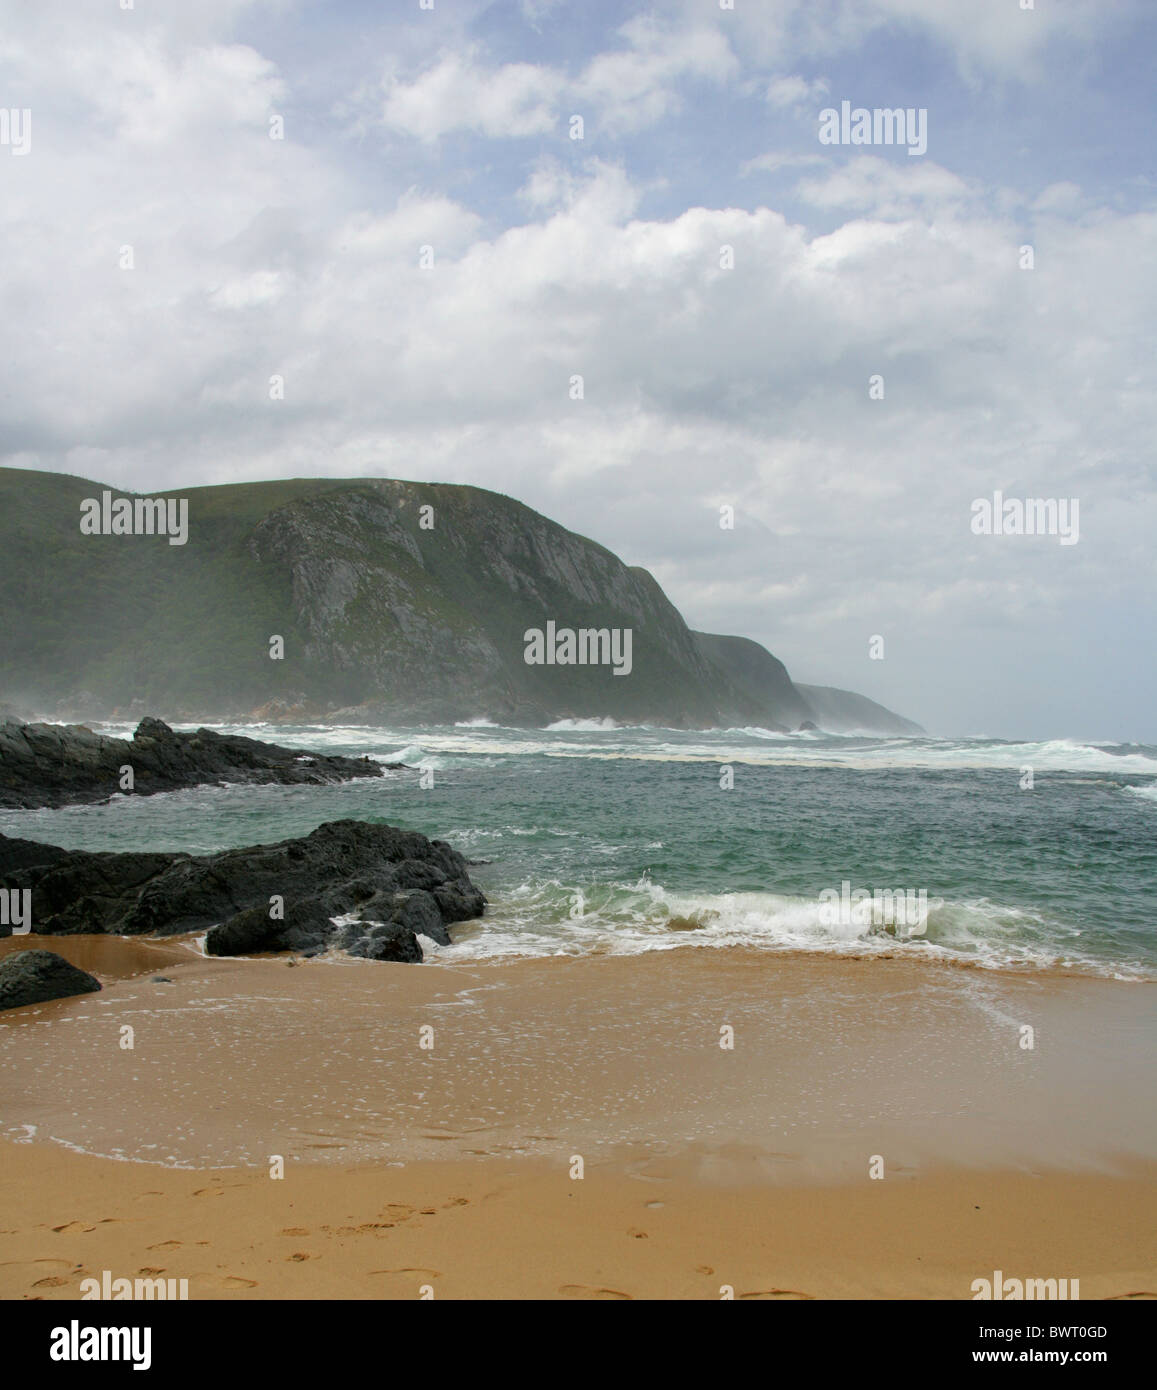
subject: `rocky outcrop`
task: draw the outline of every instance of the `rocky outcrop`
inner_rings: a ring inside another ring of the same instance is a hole
[[[102,988],[96,978],[75,966],[54,952],[40,949],[29,949],[9,955],[0,964],[0,1010],[14,1008],[97,991]]]
[[[131,795],[147,795],[205,784],[244,783],[319,784],[383,775],[383,766],[366,758],[350,758],[291,749],[241,736],[223,735],[204,728],[192,733],[179,733],[155,718],[142,719],[131,741],[98,735],[82,725],[0,724],[0,807],[51,807],[105,801],[124,786],[124,768],[132,769]]]
[[[421,961],[420,934],[449,945],[448,924],[482,916],[486,900],[469,878],[466,860],[446,843],[390,826],[347,820],[325,823],[305,837],[198,856],[176,853],[100,853],[73,851],[0,836],[0,888],[31,892],[31,926],[39,934],[103,933],[164,936],[205,930],[208,954],[233,955],[290,949],[313,954],[332,946],[375,959]]]

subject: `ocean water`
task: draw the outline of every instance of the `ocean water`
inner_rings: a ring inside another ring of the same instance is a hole
[[[347,817],[385,821],[446,840],[478,863],[470,872],[491,902],[482,922],[458,925],[450,949],[423,942],[429,962],[732,946],[856,955],[886,952],[1020,970],[1056,969],[1127,979],[1157,979],[1157,746],[779,734],[757,728],[686,732],[597,721],[564,721],[544,730],[509,729],[481,723],[416,729],[252,726],[227,730],[295,746],[406,762],[416,770],[325,788],[206,787],[148,798],[116,797],[106,806],[0,813],[0,831],[77,848],[211,850],[304,834],[323,821]],[[928,906],[922,932],[891,931],[868,907],[837,914],[827,905],[846,885],[853,890],[923,893]],[[105,731],[128,736],[131,726],[109,725]],[[1022,788],[1024,768],[1032,768],[1033,787]]]

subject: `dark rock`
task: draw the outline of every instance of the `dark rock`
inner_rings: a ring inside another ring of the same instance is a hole
[[[44,865],[64,860],[69,857],[70,852],[59,847],[34,841],[0,836],[0,875],[38,865]]]
[[[437,886],[432,890],[432,894],[439,907],[444,921],[451,922],[471,920],[483,914],[486,900],[465,875],[453,881]]]
[[[288,949],[301,950],[323,946],[336,929],[317,898],[306,902],[286,905],[284,919],[270,918],[269,905],[246,909],[213,928],[206,934],[205,948],[208,955],[229,956]]]
[[[170,977],[166,977],[162,975],[151,977],[152,982],[161,983],[171,983],[173,982]]]
[[[423,890],[394,893],[379,893],[357,912],[360,921],[391,922],[402,926],[416,935],[424,935],[442,945],[451,945],[451,939],[444,924],[446,920],[443,916],[437,901],[432,894]]]
[[[357,914],[350,941],[368,941],[374,959],[422,959],[417,932],[448,946],[447,924],[483,914],[486,900],[469,879],[464,858],[444,842],[386,825],[347,820],[323,824],[305,837],[198,856],[176,853],[99,853],[75,851],[0,836],[0,888],[31,891],[31,922],[40,934],[99,933],[168,935],[206,930],[206,951],[213,956],[281,950],[324,950],[335,941],[335,916]],[[396,927],[400,931],[370,936],[370,924]],[[269,916],[274,897],[284,903],[284,918]]]
[[[206,953],[210,955],[230,956],[277,949],[277,943],[282,923],[271,920],[267,908],[255,907],[233,915],[226,921],[213,927],[207,934],[205,942]]]
[[[338,942],[349,955],[376,960],[416,963],[423,960],[422,950],[413,931],[395,922],[366,924],[358,922],[349,924],[341,929]]]
[[[18,848],[11,857],[7,849],[12,842],[0,836],[0,887],[32,890],[32,926],[39,933],[56,935],[124,932],[123,919],[145,886],[188,856],[178,854],[152,853],[97,853],[85,851],[63,851],[53,846],[42,847],[53,852],[47,858],[21,848],[34,842],[15,842]],[[3,867],[9,858],[32,860],[12,869]]]
[[[355,758],[307,752],[202,728],[190,733],[178,733],[156,718],[142,719],[131,741],[99,735],[81,725],[0,724],[0,807],[27,808],[101,802],[120,792],[121,767],[131,766],[133,775],[132,795],[148,795],[206,784],[329,784],[349,779],[382,776],[385,768],[365,757]]]
[[[10,955],[0,963],[0,1009],[13,1008],[98,991],[103,987],[93,976],[73,965],[55,952],[37,949],[30,949]]]

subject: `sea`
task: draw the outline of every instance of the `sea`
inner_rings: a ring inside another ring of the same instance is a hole
[[[402,826],[448,842],[473,862],[469,873],[490,901],[484,919],[455,926],[450,948],[422,939],[427,963],[742,948],[864,957],[879,953],[1013,971],[1055,970],[1126,980],[1157,979],[1157,747],[1146,744],[782,733],[756,727],[695,731],[621,726],[610,720],[565,720],[538,731],[477,722],[440,727],[218,726],[232,732],[296,747],[408,764],[382,778],[324,786],[206,787],[148,797],[116,794],[106,805],[0,812],[0,832],[88,850],[181,850],[197,853],[303,835],[325,821],[353,818]],[[918,924],[896,925],[879,906],[882,892],[923,904]],[[127,738],[133,726],[109,724],[97,729]]]

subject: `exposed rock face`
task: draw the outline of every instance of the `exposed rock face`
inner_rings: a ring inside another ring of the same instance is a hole
[[[739,715],[763,712],[755,722],[781,732],[788,732],[790,726],[810,717],[810,708],[791,679],[784,664],[758,643],[747,638],[694,632],[693,636],[702,653],[723,676],[731,681],[745,702],[743,708],[734,710]]]
[[[303,637],[306,668],[341,675],[335,688],[354,696],[331,717],[352,722],[445,722],[484,714],[505,723],[543,724],[558,718],[605,714],[629,720],[695,724],[716,722],[720,695],[731,696],[727,681],[706,661],[682,619],[647,571],[629,568],[608,551],[513,500],[477,488],[365,480],[287,503],[263,515],[248,540],[247,551],[264,569],[286,576],[292,613]],[[632,675],[618,679],[606,665],[527,665],[523,633],[551,621],[568,628],[632,629],[634,646]],[[422,507],[430,508],[431,529],[419,525]]]
[[[465,859],[445,843],[393,827],[349,820],[325,823],[303,838],[203,855],[77,852],[0,836],[0,888],[31,891],[31,926],[39,934],[101,933],[170,935],[207,929],[206,950],[219,956],[288,949],[313,952],[333,945],[373,959],[422,960],[418,934],[449,945],[448,924],[481,916],[486,900],[470,880]],[[332,918],[351,915],[357,920],[338,928]]]
[[[120,790],[121,768],[132,767],[134,795],[149,795],[207,783],[327,784],[347,779],[383,776],[383,765],[369,760],[303,752],[239,736],[224,735],[203,728],[191,733],[177,733],[156,718],[142,719],[131,741],[99,735],[82,726],[0,724],[0,807],[58,806],[103,801]]]
[[[809,717],[826,726],[775,658],[749,639],[693,633],[650,574],[508,497],[474,487],[377,479],[305,479],[188,489],[189,543],[175,548],[148,538],[81,536],[78,503],[101,492],[102,484],[62,475],[0,468],[0,611],[23,615],[4,634],[5,659],[21,676],[20,696],[67,718],[133,718],[150,709],[182,722],[207,719],[422,724],[486,717],[505,724],[540,726],[561,718],[603,717],[682,728],[742,725],[794,728]],[[631,674],[617,676],[609,664],[527,664],[525,633],[552,623],[569,630],[632,631]],[[286,660],[270,662],[265,634],[284,637]],[[173,630],[181,632],[179,655],[174,657]]]
[[[93,976],[73,965],[55,952],[38,949],[31,949],[11,954],[0,963],[0,1010],[24,1006],[101,990],[101,985]]]

